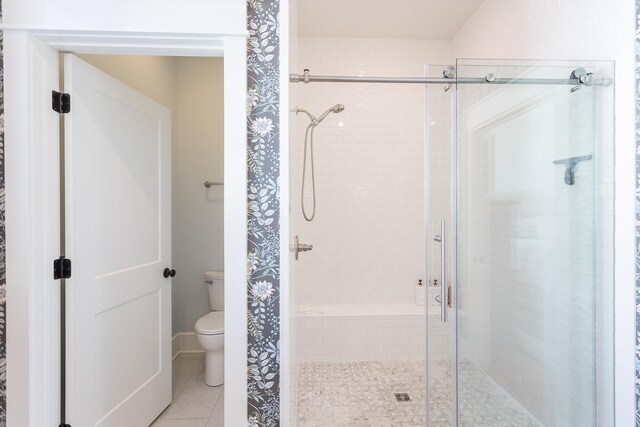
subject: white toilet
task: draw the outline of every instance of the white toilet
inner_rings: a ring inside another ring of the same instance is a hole
[[[205,273],[205,283],[207,284],[210,304],[212,311],[198,319],[195,325],[195,331],[198,342],[202,346],[206,353],[205,368],[205,383],[210,386],[217,386],[223,384],[224,380],[224,272],[218,271],[210,271]]]

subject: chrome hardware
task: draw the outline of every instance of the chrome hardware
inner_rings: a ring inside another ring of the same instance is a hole
[[[301,252],[305,252],[310,251],[313,249],[313,245],[311,245],[299,243],[299,239],[297,235],[294,238],[294,244],[291,250],[295,255],[295,260],[298,260],[299,254]]]
[[[441,320],[443,323],[448,321],[448,307],[450,303],[449,289],[446,283],[447,283],[446,244],[446,223],[441,220],[441,231],[440,235],[434,235],[433,240],[441,243],[441,272],[440,295],[435,298],[441,304]]]
[[[444,77],[396,77],[364,76],[340,76],[310,75],[307,69],[304,74],[290,74],[290,82],[295,83],[331,82],[338,83],[391,83],[414,84],[441,84],[445,85],[460,84],[482,84],[489,83],[505,85],[521,84],[530,85],[572,85],[581,84],[579,78],[558,79],[554,78],[497,78],[492,74],[482,77],[456,77],[455,79]],[[584,84],[588,85],[605,86],[611,86],[614,81],[610,78],[595,78],[592,76],[587,79]]]
[[[204,185],[206,188],[210,188],[212,186],[221,186],[225,184],[222,182],[218,182],[206,181],[205,180]]]
[[[589,72],[584,68],[581,67],[574,70],[573,71],[570,76],[570,79],[578,81],[579,85],[572,88],[569,92],[573,93],[579,90],[585,86],[593,86],[594,84],[598,84],[603,83],[604,87],[611,84],[607,81],[609,79],[602,79],[602,82],[595,82],[594,74]]]
[[[586,83],[588,73],[586,69],[581,67],[572,71],[571,76],[570,74],[570,79],[575,79],[579,80],[580,83]]]
[[[455,79],[456,77],[456,67],[452,66],[447,66],[443,71],[443,77],[449,79]]]

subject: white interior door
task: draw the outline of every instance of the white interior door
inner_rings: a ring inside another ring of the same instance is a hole
[[[71,112],[65,116],[66,238],[66,254],[73,262],[72,278],[67,280],[67,422],[75,426],[147,426],[171,401],[171,352],[170,348],[171,278],[163,278],[163,270],[171,265],[171,208],[170,111],[69,53],[65,58],[65,91],[71,94]]]

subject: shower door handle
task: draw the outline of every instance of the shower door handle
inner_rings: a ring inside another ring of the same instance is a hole
[[[448,322],[448,302],[447,261],[447,254],[446,223],[445,221],[441,221],[441,271],[441,322]]]
[[[440,285],[441,289],[440,297],[441,311],[441,320],[443,323],[448,321],[448,291],[447,278],[446,247],[446,222],[441,220],[440,227],[441,225],[440,235],[434,235],[433,240],[440,243],[441,247],[441,281]]]

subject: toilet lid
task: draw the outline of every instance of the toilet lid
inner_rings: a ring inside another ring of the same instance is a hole
[[[199,319],[196,323],[195,328],[195,332],[200,334],[207,335],[215,335],[224,333],[224,311],[212,311]]]

